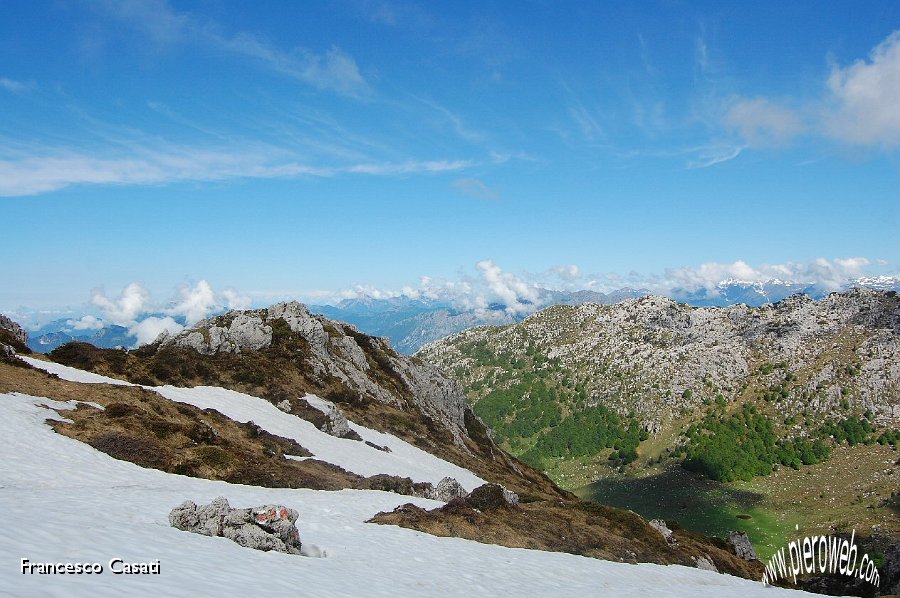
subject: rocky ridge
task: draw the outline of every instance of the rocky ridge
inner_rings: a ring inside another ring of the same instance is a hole
[[[490,389],[513,384],[525,371],[541,371],[557,381],[561,387],[585,392],[586,406],[603,405],[623,415],[631,412],[639,416],[650,433],[720,397],[729,402],[778,387],[778,410],[786,416],[834,413],[846,401],[852,411],[871,410],[879,424],[900,422],[900,299],[895,292],[856,289],[817,300],[798,294],[774,304],[751,308],[741,304],[723,308],[695,308],[658,296],[630,299],[614,305],[553,306],[513,326],[476,328],[428,345],[415,355],[453,375],[469,390],[469,399],[477,402]]]

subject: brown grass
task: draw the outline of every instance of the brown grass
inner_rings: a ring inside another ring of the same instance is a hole
[[[692,557],[709,556],[720,571],[751,579],[760,579],[763,565],[757,561],[751,562],[738,559],[724,542],[704,538],[673,526],[677,543],[670,547],[660,534],[643,519],[634,513],[587,502],[538,501],[518,506],[509,505],[478,511],[465,500],[455,500],[440,508],[428,511],[411,504],[404,505],[389,513],[379,513],[370,522],[396,525],[440,536],[451,536],[504,546],[562,552],[615,561],[695,565]]]

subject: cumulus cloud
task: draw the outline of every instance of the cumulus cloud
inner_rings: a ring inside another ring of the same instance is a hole
[[[174,305],[166,310],[169,315],[178,316],[183,316],[189,326],[205,318],[213,311],[219,311],[223,308],[218,305],[212,288],[206,280],[202,280],[192,287],[185,286],[179,290],[180,298]]]
[[[797,100],[776,100],[764,97],[746,98],[731,98],[725,101],[721,125],[738,134],[747,144],[757,147],[784,143],[800,135],[810,135],[829,138],[847,144],[888,148],[900,147],[900,111],[897,106],[900,95],[900,30],[894,32],[874,48],[867,59],[858,60],[847,66],[833,65],[825,83],[823,94],[801,106]]]
[[[484,260],[477,263],[476,266],[490,290],[506,307],[506,311],[512,314],[526,313],[533,310],[533,304],[537,303],[539,299],[538,290],[511,273],[505,272],[491,260]]]
[[[217,294],[207,280],[201,280],[195,284],[180,287],[175,298],[169,302],[168,307],[162,309],[152,299],[148,290],[138,282],[133,282],[124,288],[117,299],[110,299],[102,288],[92,290],[91,303],[101,310],[101,318],[89,314],[77,320],[70,320],[66,323],[75,330],[101,329],[110,323],[128,328],[129,333],[137,337],[139,345],[151,342],[164,330],[174,334],[184,329],[183,322],[189,326],[218,312],[235,309],[248,309],[251,304],[250,298],[230,288]]]
[[[860,60],[845,68],[834,67],[828,79],[828,86],[837,105],[833,112],[826,116],[830,134],[841,140],[858,145],[880,145],[894,147],[900,145],[900,111],[897,106],[900,95],[900,30],[894,32],[872,51],[868,61]]]
[[[67,320],[66,324],[76,330],[98,330],[105,327],[105,323],[100,319],[92,315],[86,315],[77,320]]]
[[[134,325],[137,317],[145,312],[150,300],[150,294],[140,283],[134,282],[125,287],[116,301],[108,299],[103,288],[93,289],[91,302],[102,310],[105,320],[113,324],[124,326]]]
[[[149,316],[129,327],[129,333],[136,337],[138,346],[153,342],[157,339],[159,335],[165,331],[171,334],[176,334],[185,328],[169,316],[161,317]]]

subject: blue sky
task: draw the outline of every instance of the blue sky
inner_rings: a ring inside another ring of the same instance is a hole
[[[834,280],[864,275],[897,274],[900,261],[900,3],[889,2],[489,2],[417,3],[383,1],[263,2],[71,1],[0,3],[0,213],[3,217],[5,255],[0,266],[0,311],[58,308],[117,298],[130,283],[139,284],[148,305],[191,295],[206,280],[220,305],[225,291],[257,305],[288,297],[314,302],[358,292],[393,293],[500,283],[586,288],[714,284],[718,278],[798,278]]]

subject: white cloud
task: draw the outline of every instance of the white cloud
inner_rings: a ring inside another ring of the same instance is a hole
[[[228,310],[245,310],[250,308],[251,304],[251,300],[248,296],[239,294],[238,292],[232,289],[227,289],[221,292],[222,297]]]
[[[491,260],[484,260],[477,263],[476,266],[490,290],[506,307],[506,311],[512,314],[526,313],[534,310],[533,304],[537,302],[539,298],[537,289],[510,273],[504,271]]]
[[[138,336],[138,345],[152,342],[164,329],[174,334],[185,328],[175,318],[182,318],[189,326],[215,313],[230,309],[248,309],[251,304],[250,298],[230,288],[217,294],[207,280],[201,280],[192,286],[182,286],[167,308],[160,310],[152,300],[149,291],[137,282],[133,282],[124,288],[116,300],[110,300],[102,289],[93,289],[91,303],[100,308],[103,318],[98,318],[90,315],[84,316],[78,320],[69,320],[67,324],[78,330],[103,328],[107,323],[128,327],[130,334]],[[162,310],[165,316],[148,315]]]
[[[150,301],[150,294],[141,284],[134,282],[126,287],[115,301],[109,299],[102,288],[93,289],[91,302],[102,310],[105,320],[117,325],[130,326],[134,324],[138,316],[144,313]]]
[[[738,132],[744,140],[753,145],[768,145],[782,143],[794,137],[803,130],[803,125],[799,116],[795,111],[783,106],[778,105],[765,98],[748,99],[742,98],[736,101],[728,110],[725,116],[725,123],[729,128]]]
[[[140,346],[155,341],[160,334],[165,331],[171,334],[176,334],[185,328],[169,316],[162,317],[150,316],[132,325],[129,329],[129,333],[135,336],[137,339],[136,345]]]
[[[858,60],[847,67],[833,66],[825,84],[825,92],[817,98],[801,105],[791,100],[776,101],[766,97],[744,98],[731,98],[725,101],[721,125],[736,133],[751,146],[763,146],[781,144],[801,135],[811,135],[829,138],[852,145],[894,148],[900,146],[900,111],[897,107],[900,96],[900,30],[894,32],[872,50],[868,60]]]
[[[179,289],[180,299],[171,307],[166,310],[169,315],[176,316],[183,316],[188,324],[192,325],[199,321],[205,319],[212,311],[219,311],[223,308],[216,303],[215,294],[206,280],[201,280],[193,287],[184,286]]]
[[[754,267],[741,260],[728,264],[712,262],[702,264],[698,267],[685,267],[666,270],[661,280],[653,281],[648,280],[650,289],[656,292],[667,292],[678,289],[689,291],[703,289],[715,293],[720,282],[731,280],[753,283],[760,283],[775,279],[787,282],[817,285],[836,290],[850,282],[865,275],[865,270],[871,263],[867,258],[861,257],[832,259],[820,258],[808,263],[799,263],[765,264]]]
[[[102,320],[92,315],[86,315],[77,320],[67,320],[66,324],[76,330],[98,330],[105,327],[105,322]]]
[[[889,36],[871,52],[870,61],[860,60],[845,68],[834,67],[828,79],[828,86],[837,105],[833,112],[826,115],[829,133],[840,140],[854,144],[865,145],[900,146],[900,46],[900,29]]]
[[[314,166],[287,159],[278,152],[252,151],[225,148],[220,150],[184,147],[172,147],[165,151],[136,147],[132,155],[113,158],[100,158],[86,155],[63,148],[44,148],[35,152],[43,155],[21,158],[0,158],[0,196],[26,196],[55,191],[72,185],[83,184],[163,184],[182,181],[214,181],[235,178],[277,178],[307,176],[332,177],[344,174],[358,174],[381,176],[447,172],[463,169],[473,165],[470,161],[410,161],[398,163],[364,163],[327,167]]]

